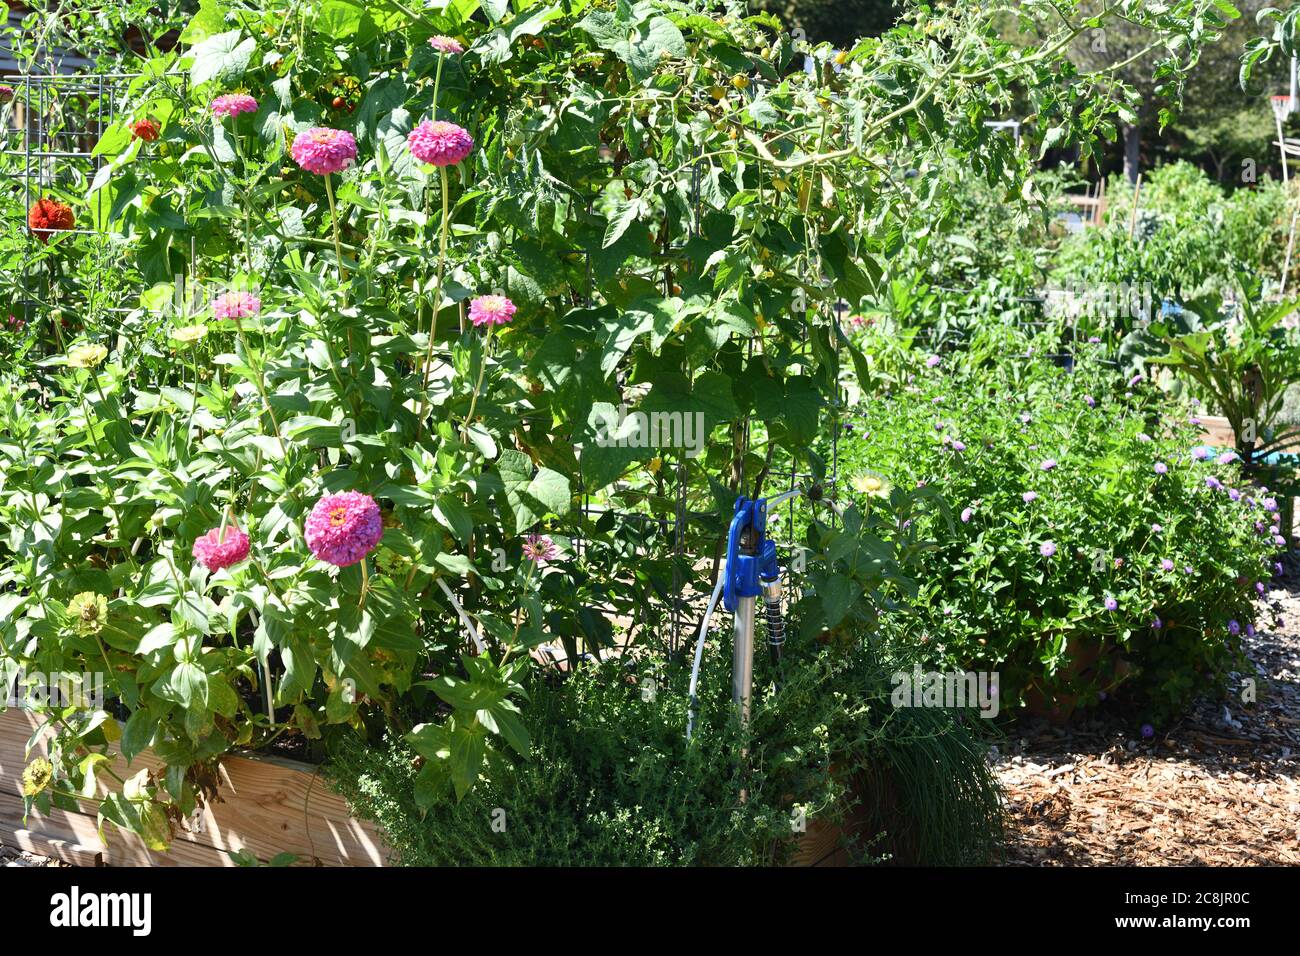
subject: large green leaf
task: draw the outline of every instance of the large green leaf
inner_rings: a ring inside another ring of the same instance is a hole
[[[190,78],[193,85],[198,86],[211,81],[229,83],[241,77],[247,68],[256,46],[256,40],[251,37],[241,40],[242,30],[237,29],[209,37],[196,45],[189,54],[193,59]]]

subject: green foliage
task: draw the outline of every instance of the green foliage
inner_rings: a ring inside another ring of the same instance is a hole
[[[1220,294],[1234,285],[1236,272],[1271,273],[1280,261],[1278,249],[1285,249],[1289,224],[1286,196],[1281,185],[1266,179],[1256,188],[1241,188],[1229,194],[1194,166],[1181,162],[1158,167],[1143,178],[1136,220],[1133,214],[1133,189],[1115,178],[1108,184],[1106,223],[1099,229],[1086,229],[1064,240],[1053,262],[1052,282],[1087,287],[1127,285],[1143,289],[1148,282],[1157,303],[1164,299],[1184,301],[1212,292]]]
[[[685,741],[688,669],[650,656],[585,667],[559,684],[540,676],[526,717],[535,743],[532,755],[458,803],[440,802],[420,812],[418,759],[392,739],[379,748],[347,740],[335,755],[329,776],[358,813],[379,823],[404,865],[594,866],[764,865],[790,862],[800,840],[799,828],[853,819],[859,828],[847,844],[859,861],[895,860],[936,865],[988,862],[1002,838],[999,794],[976,737],[948,711],[892,709],[886,666],[863,648],[847,652],[797,640],[790,645],[780,691],[771,686],[771,672],[760,660],[753,723],[744,735],[732,717],[727,649],[711,648],[701,677],[703,709],[692,742]]]
[[[49,195],[69,203],[83,232],[43,242],[8,229],[0,285],[5,301],[33,300],[27,336],[6,360],[0,396],[0,668],[107,674],[106,707],[51,709],[58,795],[94,792],[99,762],[152,747],[165,766],[104,798],[101,817],[164,845],[172,825],[212,790],[214,760],[235,747],[265,746],[287,735],[334,739],[385,722],[435,765],[421,784],[422,801],[466,800],[525,747],[525,663],[536,644],[557,640],[576,652],[612,643],[615,619],[632,619],[626,639],[660,645],[664,597],[708,587],[696,557],[713,553],[744,475],[827,472],[813,445],[835,422],[842,375],[833,302],[863,303],[910,238],[905,230],[945,205],[941,158],[1014,193],[1024,182],[1026,156],[984,123],[1022,96],[1058,145],[1111,135],[1128,92],[1108,74],[1075,75],[1060,53],[1066,39],[1121,17],[1151,26],[1170,42],[1157,68],[1173,88],[1214,31],[1207,0],[1184,0],[1155,14],[1131,0],[1085,22],[1075,2],[1026,2],[1024,16],[1045,26],[1041,47],[1013,50],[980,5],[946,6],[840,56],[818,46],[812,75],[775,19],[744,16],[740,3],[459,1],[427,9],[334,0],[311,9],[282,0],[233,7],[210,0],[185,27],[178,50],[134,52],[116,115],[94,146],[104,170],[64,163]],[[897,572],[865,521],[855,534],[826,535],[802,619],[870,622],[873,598]],[[343,490],[371,495],[383,512],[381,549],[341,569],[313,557],[304,526],[315,501]],[[638,410],[704,417],[704,453],[604,442],[599,425],[624,402]],[[348,131],[359,145],[355,163],[327,177],[300,168],[289,149],[296,136],[317,125]],[[476,143],[462,163],[432,171],[411,155],[406,137],[425,118],[456,122]],[[250,536],[249,558],[210,573],[192,555],[197,539],[235,526]],[[489,333],[467,321],[472,300],[499,289],[519,310]],[[672,470],[686,483],[685,562],[668,559]],[[92,96],[56,109],[50,134],[80,136],[99,103]],[[260,313],[219,318],[202,293],[254,289]],[[212,98],[239,90],[254,94],[260,109],[229,120],[212,116]],[[521,555],[526,536],[546,532],[565,555],[542,569]],[[107,39],[119,20],[91,24],[100,6],[69,2],[78,32]],[[466,52],[440,56],[427,40],[455,36]],[[650,519],[637,531],[614,519],[619,508]],[[12,189],[3,200],[7,222],[25,216]],[[130,124],[152,118],[158,139],[136,137]],[[898,184],[894,163],[919,172]]]
[[[1280,324],[1300,303],[1294,300],[1270,304],[1259,303],[1259,285],[1244,274],[1239,277],[1237,301],[1240,309],[1226,309],[1216,296],[1192,303],[1190,309],[1167,313],[1141,335],[1156,339],[1168,352],[1150,357],[1149,361],[1170,367],[1176,374],[1191,381],[1214,409],[1228,419],[1237,440],[1237,448],[1248,462],[1255,454],[1261,458],[1293,441],[1295,430],[1274,430],[1288,388],[1300,382],[1300,335]]]
[[[876,501],[862,476],[875,475],[901,489],[922,483],[945,500],[950,514],[922,513],[890,540],[898,548],[920,543],[928,547],[916,576],[919,590],[908,611],[884,618],[888,634],[924,646],[935,665],[998,671],[1004,707],[1023,704],[1064,713],[1108,694],[1160,715],[1175,713],[1198,691],[1218,688],[1240,661],[1238,637],[1229,626],[1243,630],[1254,620],[1253,586],[1271,576],[1276,503],[1248,484],[1237,465],[1195,460],[1199,429],[1145,380],[1127,384],[1097,360],[1100,346],[1082,345],[1072,373],[1042,359],[1056,343],[980,336],[966,353],[950,353],[938,368],[921,370],[913,384],[864,401],[854,422],[856,438],[841,444],[848,475],[857,474],[861,507]]]

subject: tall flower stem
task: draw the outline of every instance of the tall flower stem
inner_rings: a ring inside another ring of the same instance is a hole
[[[468,413],[462,427],[461,437],[462,443],[467,439],[468,429],[473,419],[478,398],[481,391],[495,326],[489,326],[484,342],[479,371]]]
[[[434,343],[436,338],[437,317],[441,303],[445,274],[450,223],[449,180],[446,167],[440,167],[440,179],[442,199],[442,211],[440,231],[438,265],[431,312],[430,330],[421,372],[421,398],[419,412],[417,416],[417,440],[420,434],[428,405],[428,389]]]
[[[244,246],[246,269],[250,274],[252,270],[251,255],[251,218],[249,208],[250,199],[247,191],[241,190],[241,204],[244,215]],[[239,163],[241,172],[246,178],[248,173],[248,163],[244,156],[239,133],[232,125],[232,135],[235,155]]]
[[[517,645],[519,632],[522,624],[523,615],[527,613],[522,604],[516,611],[514,628],[510,644],[506,648],[498,667],[504,667]],[[527,592],[531,584],[534,572],[538,569],[538,564],[534,561],[529,565],[523,586],[523,590]]]
[[[343,306],[347,306],[347,284],[348,278],[343,259],[335,198],[332,185],[332,175],[327,172],[324,176],[325,185],[331,216],[332,234],[336,255]],[[347,330],[348,347],[350,359],[354,350],[351,326]]]
[[[281,450],[282,457],[287,461],[288,456],[287,449],[280,431],[280,427],[266,390],[261,356],[259,355],[254,366],[257,376],[255,383],[274,428],[276,438]],[[235,319],[237,333],[247,356],[252,359],[253,353],[250,348],[244,331],[240,317],[236,314]]]
[[[340,281],[344,288],[344,294],[346,298],[346,290],[347,274],[343,258],[335,198],[332,185],[332,175],[327,172],[324,176],[325,186],[331,216],[332,234],[336,255]]]

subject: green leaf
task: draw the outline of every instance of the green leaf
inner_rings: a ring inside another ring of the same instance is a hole
[[[497,461],[497,471],[501,478],[509,507],[514,519],[514,530],[520,533],[547,514],[562,515],[568,513],[571,502],[571,493],[568,477],[547,468],[539,468],[534,476],[532,461],[528,456],[513,449],[507,449]]]
[[[228,83],[241,77],[247,68],[256,46],[256,40],[251,36],[241,41],[242,30],[237,29],[209,37],[195,46],[190,54],[193,59],[190,77],[193,85],[198,86],[211,81]]]
[[[360,30],[365,14],[364,7],[346,0],[326,0],[317,10],[314,22],[315,31],[327,37],[337,40],[352,36]]]
[[[180,42],[187,45],[196,44],[222,31],[225,25],[225,7],[217,0],[200,0],[198,11],[182,31],[179,37]]]
[[[613,205],[613,214],[607,224],[601,248],[606,249],[615,244],[633,223],[646,213],[647,209],[645,202],[638,196],[634,196],[630,199],[623,197],[617,197]]]

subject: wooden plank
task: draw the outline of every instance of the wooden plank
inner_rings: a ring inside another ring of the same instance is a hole
[[[105,842],[101,841],[95,816],[53,808],[46,814],[34,811],[24,819],[24,804],[21,798],[6,792],[0,794],[0,833],[26,829],[49,840],[63,841],[93,849],[100,855],[102,865],[129,866],[235,866],[229,855],[213,848],[183,840],[176,840],[167,852],[149,850],[137,835],[107,824],[104,829]],[[51,852],[34,849],[45,855],[57,855]]]
[[[203,859],[206,865],[230,865],[229,851],[246,850],[265,862],[281,852],[296,854],[299,865],[383,866],[391,854],[375,826],[351,818],[345,801],[318,778],[317,768],[280,758],[255,755],[231,755],[221,758],[219,796],[191,822],[192,829],[180,829],[169,851],[185,861]],[[28,761],[24,754],[25,745],[40,722],[38,716],[12,708],[0,714],[0,798],[21,799],[21,773]],[[106,827],[109,863],[130,861],[134,866],[162,863],[131,833],[117,840],[108,834],[112,826]],[[143,767],[158,768],[161,763],[149,752],[136,757],[129,769],[119,757],[111,765],[116,773],[127,777]],[[94,826],[95,810],[93,802],[85,802],[82,815]],[[33,751],[33,756],[46,753],[44,734]]]
[[[37,855],[59,860],[70,865],[94,867],[103,864],[103,854],[99,847],[88,847],[44,834],[21,828],[14,829],[0,822],[0,839],[11,846]]]

